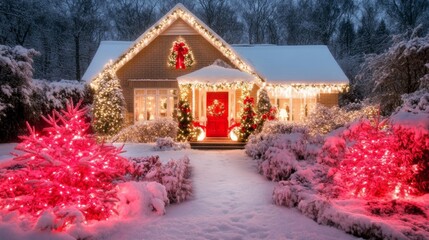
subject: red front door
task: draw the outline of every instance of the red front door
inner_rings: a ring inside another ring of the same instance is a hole
[[[206,137],[227,137],[228,125],[228,92],[207,92],[207,106],[206,110],[207,116],[207,123],[206,130],[207,128]]]

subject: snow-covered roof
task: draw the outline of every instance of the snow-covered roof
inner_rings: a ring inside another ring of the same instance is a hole
[[[241,81],[246,82],[252,82],[256,78],[250,74],[241,71],[236,69],[231,68],[227,68],[215,65],[209,65],[211,66],[204,67],[200,69],[185,75],[181,76],[177,78],[179,84],[185,84],[198,82],[199,83],[213,83],[211,84],[224,83],[237,82]]]
[[[279,45],[232,45],[235,51],[244,59],[269,83],[279,84],[283,83],[292,84],[316,84],[331,83],[336,84],[350,82],[331,54],[327,46],[321,45],[277,46]],[[100,73],[109,61],[114,61],[126,51],[134,43],[131,41],[102,41],[96,53],[87,70],[82,78],[85,81],[90,81]],[[194,74],[193,73],[186,75],[188,79],[205,75],[205,79],[215,79],[208,76],[209,72],[218,77],[226,73],[214,73],[212,68]],[[235,73],[231,74],[230,79],[234,79]],[[251,74],[244,73],[247,77]]]
[[[109,61],[114,61],[126,51],[130,47],[133,42],[131,41],[101,41],[101,42],[91,62],[83,76],[81,80],[88,82],[97,76],[103,69],[105,65],[109,63]]]
[[[332,55],[327,46],[323,45],[298,45],[294,46],[264,45],[232,45],[237,53],[251,64],[260,75],[269,83],[279,84],[283,83],[294,84],[318,84],[329,83],[336,84],[349,83],[348,79]]]

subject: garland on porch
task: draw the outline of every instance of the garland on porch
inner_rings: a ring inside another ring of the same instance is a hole
[[[187,141],[189,141],[197,136],[194,130],[193,122],[193,118],[189,103],[188,101],[184,100],[179,100],[178,106],[177,107],[177,111],[178,131],[177,140],[182,142]]]
[[[225,108],[224,103],[220,102],[219,100],[215,99],[211,105],[207,107],[207,112],[209,116],[214,117],[218,117],[223,116],[225,112]]]
[[[168,66],[171,67],[175,67],[175,69],[183,69],[190,68],[194,63],[194,57],[192,52],[183,40],[177,40],[179,41],[174,41],[173,46],[171,49],[171,53],[168,58]]]
[[[253,108],[254,100],[251,96],[246,96],[243,101],[243,109],[241,113],[241,117],[240,126],[241,126],[239,134],[239,141],[246,142],[249,136],[255,131],[257,127],[256,120],[255,118],[256,114]]]

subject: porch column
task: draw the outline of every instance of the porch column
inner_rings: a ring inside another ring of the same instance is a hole
[[[195,104],[196,106],[195,101],[195,87],[196,86],[192,85],[192,113],[194,118],[195,116]]]

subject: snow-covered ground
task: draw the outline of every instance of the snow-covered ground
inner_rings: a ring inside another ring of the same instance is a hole
[[[113,219],[107,222],[101,222],[87,226],[84,235],[92,235],[91,239],[245,239],[355,239],[354,237],[334,228],[320,225],[299,213],[296,209],[290,209],[274,205],[271,196],[275,183],[268,181],[256,171],[255,161],[246,156],[243,150],[211,151],[188,150],[174,151],[152,151],[152,144],[126,144],[124,156],[138,156],[159,155],[163,162],[173,159],[179,159],[185,155],[190,158],[192,169],[192,180],[194,188],[194,196],[185,202],[168,206],[166,215],[158,216],[154,212],[153,216],[122,219]],[[0,239],[73,239],[70,235],[55,233],[42,233],[31,230],[25,232],[11,223],[0,223]],[[13,150],[14,144],[0,144],[0,160],[7,161],[9,152]]]

